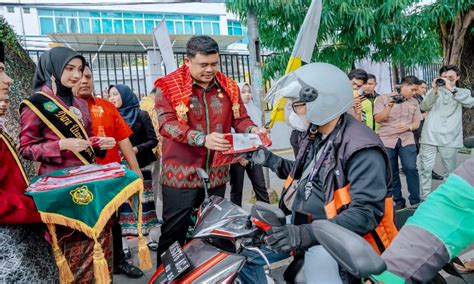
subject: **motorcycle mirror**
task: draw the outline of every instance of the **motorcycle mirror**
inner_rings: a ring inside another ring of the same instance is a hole
[[[358,278],[362,278],[370,276],[372,274],[379,274],[386,270],[386,265],[382,259],[369,244],[368,242],[358,235],[334,223],[327,220],[317,220],[312,223],[314,234],[319,243],[331,254],[342,268]]]
[[[469,148],[474,148],[474,136],[472,136],[465,138],[463,141],[464,147]]]
[[[284,213],[277,207],[270,204],[259,201],[257,201],[253,207],[252,205],[251,212],[251,216],[255,219],[268,225],[271,227],[274,226],[282,226],[286,224],[286,218]]]

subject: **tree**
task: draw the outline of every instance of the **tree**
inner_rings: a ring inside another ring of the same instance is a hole
[[[403,62],[406,66],[421,63],[431,63],[434,58],[441,58],[440,43],[436,35],[436,30],[423,23],[424,18],[418,13],[415,4],[419,1],[411,0],[395,0],[391,1],[373,0],[324,0],[319,36],[313,59],[319,61],[331,63],[345,69],[351,68],[355,61],[369,56],[376,61],[389,60],[395,63]],[[278,77],[284,69],[298,32],[311,0],[227,0],[227,8],[245,21],[245,14],[248,8],[254,9],[259,17],[259,29],[262,46],[279,54],[267,60],[264,66],[264,78]]]
[[[20,126],[19,113],[18,113],[20,102],[32,94],[32,86],[35,69],[35,65],[31,59],[18,42],[17,37],[13,30],[8,24],[4,18],[0,16],[0,39],[5,43],[6,61],[6,71],[14,81],[10,88],[10,98],[11,104],[9,112],[7,114],[7,118],[9,122],[6,126],[7,129],[13,138],[18,142]],[[22,163],[29,177],[36,175],[32,161],[26,161],[22,159]]]

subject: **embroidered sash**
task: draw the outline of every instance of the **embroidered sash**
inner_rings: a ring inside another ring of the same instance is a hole
[[[30,184],[29,183],[24,169],[21,163],[20,162],[16,149],[15,144],[9,135],[0,128],[0,138],[6,145],[17,165],[20,171],[26,185]]]
[[[88,140],[88,135],[82,124],[74,114],[73,114],[53,97],[41,92],[37,92],[28,99],[21,101],[20,109],[25,105],[29,107],[56,135],[62,139],[73,138]],[[85,164],[90,164],[95,163],[95,154],[91,146],[80,152],[72,152]]]

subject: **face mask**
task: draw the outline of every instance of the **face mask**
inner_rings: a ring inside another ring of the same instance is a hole
[[[304,132],[308,130],[309,126],[310,125],[308,120],[307,120],[305,115],[298,115],[294,112],[292,111],[289,116],[289,123],[291,126],[293,128],[299,131]]]

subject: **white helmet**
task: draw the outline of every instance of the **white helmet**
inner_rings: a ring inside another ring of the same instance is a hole
[[[296,101],[306,102],[306,118],[313,124],[319,126],[324,125],[349,110],[353,103],[353,92],[350,80],[344,72],[335,66],[327,63],[310,63],[299,68],[281,78],[271,89],[265,98],[275,101],[277,97],[281,96],[292,99]]]

